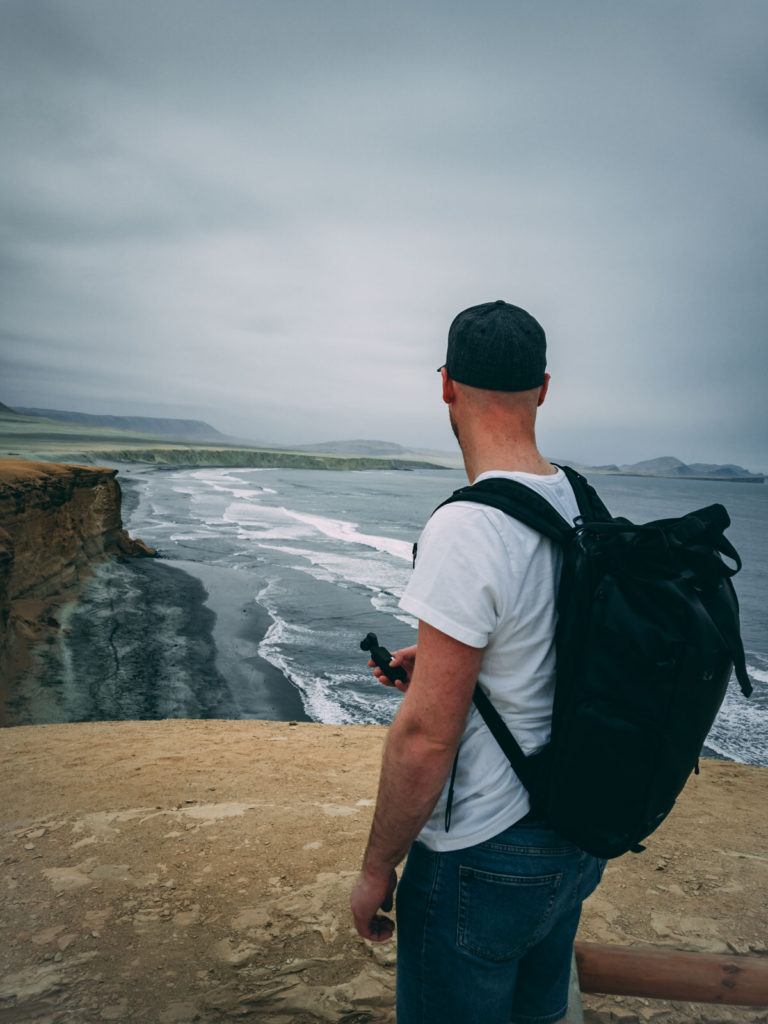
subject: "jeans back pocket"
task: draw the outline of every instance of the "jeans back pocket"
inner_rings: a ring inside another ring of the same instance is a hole
[[[485,960],[497,962],[515,959],[538,942],[545,932],[563,876],[562,872],[531,876],[491,872],[463,866],[459,868],[459,909],[457,939],[458,945],[466,951]]]

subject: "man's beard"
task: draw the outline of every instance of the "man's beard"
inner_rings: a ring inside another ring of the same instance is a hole
[[[452,430],[456,438],[461,446],[461,442],[458,425],[455,420],[452,407],[449,406],[448,413],[449,411],[449,419]]]

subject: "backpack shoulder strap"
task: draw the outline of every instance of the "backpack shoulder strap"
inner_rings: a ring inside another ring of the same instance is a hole
[[[533,787],[532,771],[528,759],[499,713],[486,694],[477,682],[473,694],[473,702],[488,728],[506,756],[518,777],[529,793]]]
[[[521,482],[502,477],[492,477],[457,490],[437,508],[456,501],[468,501],[496,507],[553,540],[562,543],[573,531],[572,525],[539,493]],[[571,467],[565,465],[557,467],[563,470],[573,490],[582,520],[592,522],[598,521],[602,522],[611,521],[613,517],[595,490],[584,477]]]
[[[458,501],[468,501],[495,507],[561,545],[573,532],[574,528],[546,499],[533,489],[520,482],[495,476],[457,490],[437,508]],[[473,702],[488,728],[503,751],[516,774],[530,794],[536,787],[536,776],[530,759],[526,756],[501,716],[480,686],[476,684],[473,696]],[[582,516],[592,518],[611,517],[597,495],[584,478],[562,466],[571,484]]]
[[[459,489],[441,504],[438,509],[450,503],[461,501],[482,504],[497,508],[526,525],[538,531],[556,542],[561,543],[571,534],[573,528],[547,500],[526,485],[506,478],[493,477]]]
[[[569,466],[565,465],[558,467],[563,470],[574,492],[583,521],[609,521],[613,518],[595,489],[589,483],[585,477]]]

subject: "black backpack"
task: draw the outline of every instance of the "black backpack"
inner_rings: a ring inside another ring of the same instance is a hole
[[[640,843],[667,817],[692,770],[697,770],[701,748],[724,698],[733,666],[744,696],[752,693],[740,637],[738,603],[730,578],[742,567],[739,555],[722,533],[731,522],[723,505],[715,504],[680,517],[636,525],[623,518],[613,518],[585,477],[564,466],[582,515],[572,527],[546,499],[520,482],[492,477],[456,491],[445,503],[467,501],[494,506],[564,546],[563,569],[557,597],[558,622],[556,634],[557,666],[551,737],[544,749],[526,757],[483,690],[476,685],[474,702],[531,797],[532,814],[589,853],[608,858],[643,849]],[[720,555],[734,562],[730,568]]]

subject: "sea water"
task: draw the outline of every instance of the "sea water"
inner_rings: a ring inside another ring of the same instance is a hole
[[[389,723],[402,697],[374,681],[358,643],[371,630],[391,651],[414,642],[416,622],[397,607],[411,571],[412,546],[431,511],[448,493],[467,482],[462,472],[450,470],[345,472],[277,469],[204,469],[139,472],[125,468],[119,475],[132,491],[126,524],[132,535],[157,548],[168,563],[205,580],[213,571],[232,584],[209,589],[209,608],[225,622],[229,613],[227,592],[250,595],[268,611],[271,624],[257,647],[260,656],[282,671],[287,685],[296,689],[309,718],[324,723]],[[754,484],[596,475],[593,480],[611,511],[639,522],[678,515],[717,501],[726,505],[733,521],[728,535],[745,563],[734,583],[741,603],[742,634],[755,694],[747,701],[733,682],[706,745],[712,753],[747,763],[768,765],[768,634],[765,614],[768,568],[768,486]],[[228,705],[233,716],[249,717],[246,672],[230,690]],[[228,637],[218,632],[219,664],[226,664]]]

